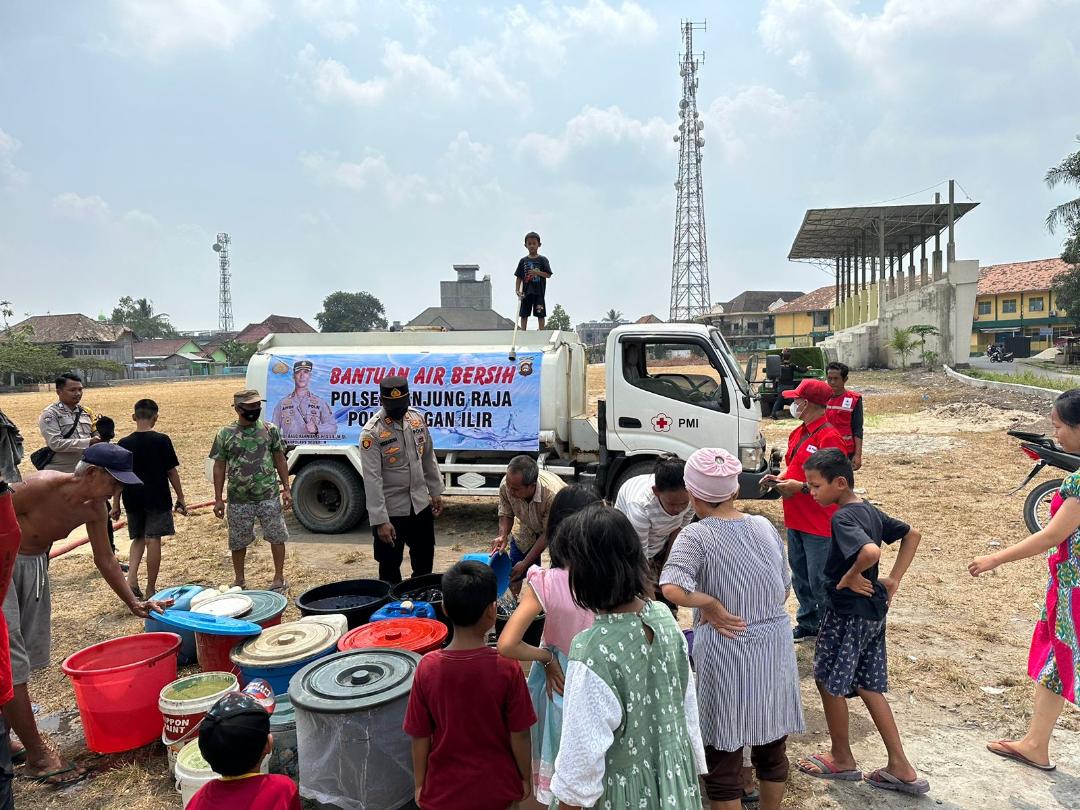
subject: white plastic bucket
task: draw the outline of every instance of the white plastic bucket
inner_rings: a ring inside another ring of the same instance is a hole
[[[185,809],[194,796],[203,785],[219,777],[204,760],[198,747],[198,739],[186,744],[177,758],[175,769],[175,787],[182,799],[182,805]],[[260,773],[268,773],[268,767],[269,757],[264,757],[260,767]]]
[[[159,706],[164,722],[162,742],[166,747],[170,768],[175,768],[178,755],[185,745],[197,738],[200,724],[207,711],[219,700],[227,694],[240,690],[236,675],[223,672],[197,674],[179,679],[166,686],[159,695]]]

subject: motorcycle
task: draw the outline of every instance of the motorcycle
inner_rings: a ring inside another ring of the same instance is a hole
[[[986,350],[986,355],[990,362],[1012,362],[1014,359],[1014,353],[1006,351],[999,344],[993,344]]]
[[[1044,435],[1010,429],[1007,434],[1021,441],[1020,451],[1037,463],[1019,487],[1008,494],[1012,495],[1025,488],[1044,468],[1051,467],[1070,473],[1080,469],[1080,455],[1075,455],[1062,451],[1053,439]],[[1026,497],[1023,510],[1025,524],[1031,533],[1038,532],[1048,524],[1050,517],[1049,512],[1051,501],[1062,484],[1062,479],[1053,479],[1041,483],[1032,489]]]

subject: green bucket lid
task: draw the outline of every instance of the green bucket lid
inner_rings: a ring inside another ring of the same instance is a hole
[[[288,730],[294,730],[296,725],[295,716],[295,709],[288,694],[275,695],[276,706],[270,720],[270,725],[271,733],[277,733]]]
[[[408,695],[420,656],[410,651],[387,648],[341,652],[319,659],[300,670],[291,680],[288,694],[295,707],[316,713],[346,713],[372,709]]]
[[[287,606],[288,600],[284,595],[266,590],[243,590],[239,592],[250,599],[252,603],[250,612],[243,616],[244,620],[258,624],[282,614]]]

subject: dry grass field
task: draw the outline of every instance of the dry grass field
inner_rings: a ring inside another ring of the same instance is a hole
[[[889,615],[890,695],[911,758],[932,783],[931,800],[944,807],[1080,808],[1080,713],[1067,707],[1054,741],[1060,771],[1047,777],[995,759],[983,750],[984,741],[1021,732],[1028,718],[1031,687],[1025,673],[1027,646],[1045,587],[1045,563],[1040,559],[1014,564],[974,581],[965,570],[970,557],[1025,537],[1021,515],[1022,495],[1004,496],[1026,475],[1030,464],[1004,432],[1011,425],[1037,423],[1047,412],[1046,401],[973,391],[935,374],[868,373],[854,376],[852,386],[867,393],[866,465],[857,482],[871,500],[923,531],[924,543]],[[89,557],[71,553],[53,562],[53,666],[33,678],[30,691],[44,714],[71,707],[74,697],[58,666],[65,656],[91,643],[142,629],[99,578]],[[85,404],[116,419],[122,436],[132,402],[147,395],[162,405],[159,429],[170,434],[176,445],[189,504],[209,500],[212,490],[203,477],[203,462],[217,426],[231,419],[230,395],[242,382],[230,380],[88,389]],[[181,806],[159,749],[127,766],[100,774],[79,788],[62,793],[18,782],[18,806],[152,810]],[[166,543],[160,585],[189,582],[226,584],[231,576],[224,526],[206,509],[177,522],[178,535]],[[287,571],[293,597],[312,585],[344,578],[376,575],[367,531],[329,543],[293,543],[289,548]],[[496,530],[495,505],[490,500],[451,500],[439,525],[438,566],[486,545]],[[910,807],[913,801],[873,792],[867,786],[830,784],[793,774],[785,808]],[[789,742],[793,758],[828,746],[811,674],[812,647],[799,647],[808,733]],[[23,429],[29,451],[40,445],[35,419],[52,395],[37,393],[0,396],[0,407]],[[852,706],[852,736],[857,755],[867,769],[884,765],[884,751],[864,710]],[[269,553],[258,545],[249,559],[249,587],[264,587],[270,578]],[[794,422],[765,423],[769,444],[782,443]],[[744,508],[781,522],[778,504],[750,502]],[[589,368],[592,399],[600,395],[603,367]]]

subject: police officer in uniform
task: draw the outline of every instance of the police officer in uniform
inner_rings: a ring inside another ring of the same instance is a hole
[[[405,544],[409,546],[413,577],[432,573],[435,541],[434,518],[442,512],[443,482],[428,430],[422,414],[409,406],[408,382],[404,377],[385,377],[380,386],[382,408],[365,424],[360,437],[360,453],[369,519],[373,529],[375,558],[379,564],[379,579],[392,583],[401,582],[400,568]]]
[[[272,421],[279,427],[284,441],[289,444],[296,444],[308,439],[332,438],[337,435],[337,424],[330,407],[327,402],[310,392],[309,387],[313,365],[310,360],[299,360],[293,364],[294,389],[292,393],[280,400],[275,408]]]

